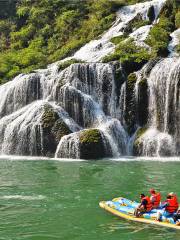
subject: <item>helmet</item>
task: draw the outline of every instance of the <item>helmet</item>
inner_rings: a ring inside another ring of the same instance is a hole
[[[152,188],[148,191],[151,193],[155,193],[155,189]]]

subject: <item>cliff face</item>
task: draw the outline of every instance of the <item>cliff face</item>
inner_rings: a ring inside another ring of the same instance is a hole
[[[124,155],[162,156],[179,155],[180,142],[180,58],[175,49],[178,44],[177,35],[178,29],[172,34],[172,38],[167,46],[167,57],[152,57],[153,48],[147,40],[153,33],[153,28],[157,25],[159,14],[163,14],[167,8],[165,0],[155,0],[121,8],[117,14],[117,19],[112,27],[97,40],[92,41],[82,47],[70,57],[50,65],[45,70],[38,70],[27,75],[21,74],[11,81],[0,86],[0,93],[1,97],[0,104],[0,131],[1,135],[0,142],[0,154],[35,155],[69,158],[97,159],[107,157],[118,157]]]

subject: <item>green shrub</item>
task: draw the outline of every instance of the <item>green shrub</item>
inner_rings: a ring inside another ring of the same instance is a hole
[[[175,18],[175,20],[176,28],[180,28],[180,10],[176,13]]]
[[[116,61],[117,60],[121,62],[125,67],[126,71],[129,73],[134,71],[138,69],[138,65],[139,67],[141,66],[151,58],[151,54],[145,48],[137,46],[136,45],[133,39],[128,39],[126,40],[121,42],[117,45],[116,46],[115,52],[113,54],[106,56],[102,59],[102,62]]]
[[[121,36],[117,36],[112,38],[111,39],[110,41],[116,45],[120,43],[121,42],[126,39],[126,36],[122,35],[119,35]]]
[[[63,62],[60,62],[58,65],[58,70],[61,71],[73,64],[78,63],[82,63],[84,62],[77,59],[71,59]]]

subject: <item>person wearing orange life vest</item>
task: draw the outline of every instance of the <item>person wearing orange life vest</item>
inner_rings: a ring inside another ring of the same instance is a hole
[[[135,210],[134,215],[137,217],[141,216],[143,213],[148,212],[152,210],[152,204],[149,197],[144,195],[143,193],[141,194],[140,195],[141,202],[140,204]]]
[[[159,207],[161,200],[161,194],[160,193],[155,191],[154,189],[150,189],[150,191],[149,191],[151,195],[150,198],[151,202],[153,206],[153,209],[155,209]]]
[[[173,216],[176,212],[178,209],[178,205],[177,198],[173,196],[172,195],[171,193],[167,195],[167,199],[166,200],[163,204],[162,206],[161,204],[161,208],[164,208],[164,212],[163,213],[159,212],[158,212],[157,216],[157,220],[160,221],[161,221],[162,215],[166,217],[173,217]]]
[[[173,218],[175,223],[176,223],[176,225],[180,226],[180,212],[178,200],[177,195],[174,193],[172,192],[168,194],[173,197],[171,198],[174,199],[175,203],[175,205],[177,208],[177,212],[173,214]]]
[[[174,201],[177,208],[179,207],[178,199],[176,194],[172,192],[167,195],[173,196],[172,197],[173,201]]]
[[[175,214],[174,214],[173,218],[176,225],[180,226],[180,210],[179,208]]]

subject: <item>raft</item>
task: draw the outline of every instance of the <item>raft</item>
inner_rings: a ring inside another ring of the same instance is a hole
[[[101,201],[99,204],[100,207],[113,214],[114,215],[122,218],[128,220],[150,224],[160,225],[161,226],[170,228],[179,229],[180,231],[180,226],[177,226],[174,221],[172,217],[165,218],[167,217],[163,216],[163,210],[161,209],[155,209],[147,213],[145,213],[140,217],[136,217],[134,216],[134,212],[135,208],[139,205],[139,203],[122,197],[118,197],[120,198],[116,198],[111,201]],[[162,221],[160,222],[156,220],[157,216],[157,211],[160,211],[162,214]]]

